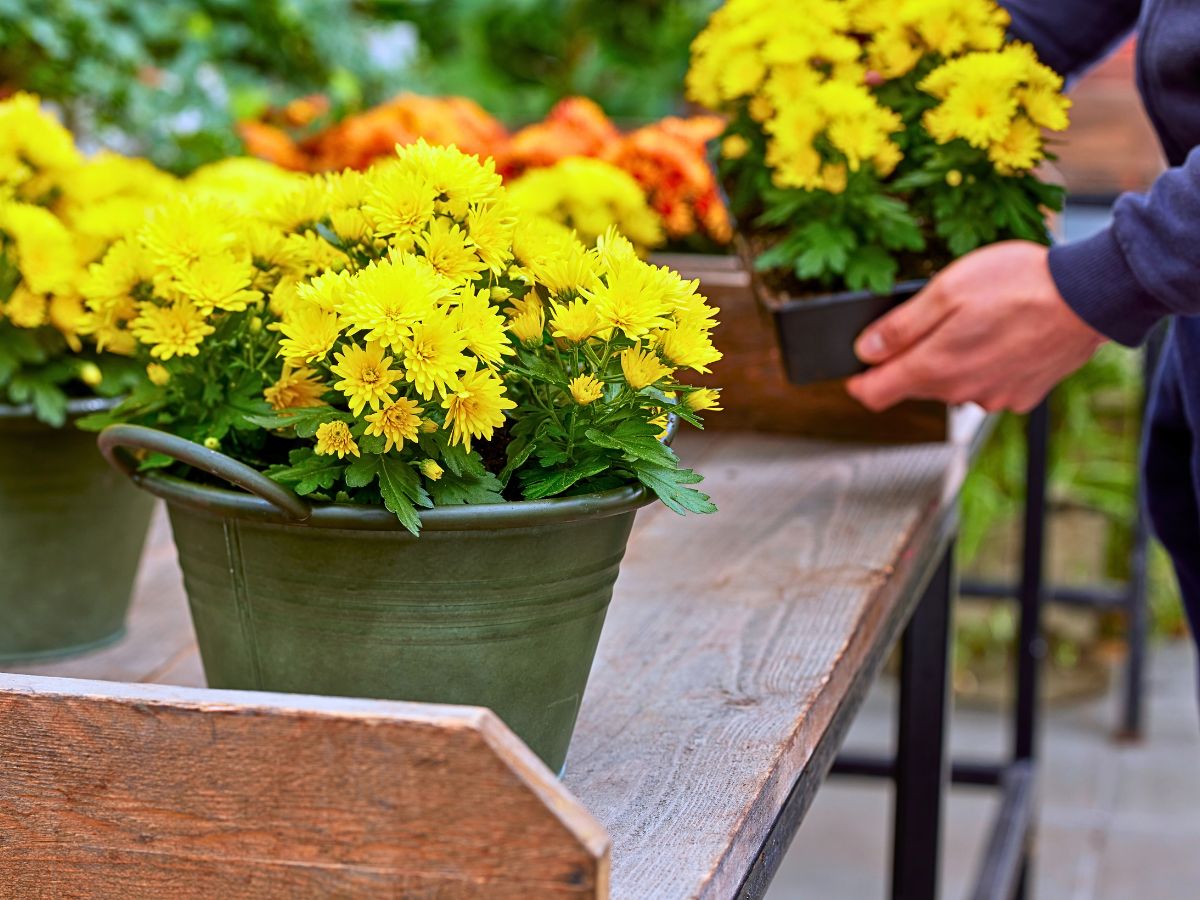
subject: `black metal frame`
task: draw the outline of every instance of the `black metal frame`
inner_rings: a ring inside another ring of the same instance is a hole
[[[840,756],[831,770],[836,774],[889,778],[896,784],[896,810],[893,823],[893,856],[892,897],[908,900],[931,900],[937,896],[937,868],[940,863],[941,793],[932,804],[926,792],[922,808],[910,802],[913,758],[924,757],[926,769],[935,765],[949,772],[950,784],[1000,788],[1003,799],[977,872],[972,900],[1006,900],[1025,897],[1035,824],[1035,798],[1039,661],[1046,655],[1039,621],[1044,594],[1045,525],[1044,508],[1035,503],[1025,505],[1021,576],[1016,592],[1019,605],[1016,682],[1012,752],[1002,761],[945,760],[949,704],[944,694],[950,663],[936,642],[943,641],[948,654],[950,607],[954,595],[952,578],[939,579],[946,593],[940,623],[916,615],[902,650],[898,742],[896,759],[847,753]],[[1026,427],[1030,452],[1026,464],[1030,495],[1045,495],[1049,424],[1048,405],[1044,402],[1030,414]],[[941,667],[943,684],[921,687],[914,669]]]

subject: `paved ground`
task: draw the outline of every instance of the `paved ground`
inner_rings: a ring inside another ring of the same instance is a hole
[[[1151,660],[1148,738],[1137,745],[1115,744],[1109,735],[1116,720],[1116,685],[1108,698],[1049,712],[1042,745],[1041,809],[1034,897],[1044,900],[1191,900],[1200,896],[1200,722],[1195,693],[1195,667],[1189,642],[1156,646]],[[767,900],[884,898],[888,855],[890,800],[888,789],[870,781],[834,779],[822,789],[771,889]],[[949,804],[944,881],[946,899],[964,897],[996,805],[985,789],[956,788]],[[1001,717],[976,711],[955,712],[951,743],[958,752],[976,756],[1007,744]],[[894,686],[882,683],[873,693],[849,736],[848,746],[859,749],[888,747]]]

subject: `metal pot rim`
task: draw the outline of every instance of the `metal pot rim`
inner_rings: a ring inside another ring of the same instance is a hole
[[[136,473],[133,479],[137,485],[172,505],[178,505],[217,517],[268,523],[303,528],[399,532],[408,533],[394,514],[382,507],[337,503],[313,504],[311,516],[299,523],[266,500],[241,491],[197,483],[161,472]],[[629,485],[607,491],[571,497],[487,504],[445,506],[419,511],[423,531],[475,531],[540,527],[585,519],[609,517],[633,512],[656,499],[642,485]]]
[[[121,397],[111,398],[92,397],[88,398],[72,398],[67,400],[67,409],[68,419],[76,418],[113,409],[122,401]],[[34,410],[31,404],[12,405],[8,404],[0,404],[0,419],[34,419]]]

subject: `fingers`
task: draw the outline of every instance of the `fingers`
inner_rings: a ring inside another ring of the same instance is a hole
[[[877,364],[893,358],[911,347],[937,327],[950,312],[950,305],[947,301],[948,296],[939,279],[935,279],[918,294],[872,324],[861,334],[855,344],[855,353],[864,363]]]
[[[885,410],[906,399],[928,395],[927,382],[931,374],[923,360],[922,348],[917,348],[914,352],[902,355],[886,363],[848,380],[846,386],[849,393],[867,408],[877,412]]]

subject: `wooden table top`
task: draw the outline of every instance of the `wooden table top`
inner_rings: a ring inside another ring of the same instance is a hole
[[[612,838],[613,897],[728,897],[736,892],[785,802],[843,707],[858,703],[852,691],[856,675],[896,637],[898,610],[908,602],[921,549],[943,535],[984,417],[974,410],[957,417],[951,444],[874,448],[752,434],[690,435],[679,444],[684,460],[701,471],[721,512],[714,516],[680,518],[658,505],[641,513],[622,569],[567,763],[564,784],[603,824]],[[23,673],[115,681],[199,685],[204,683],[166,517],[159,511],[144,558],[127,637],[117,645],[78,659],[21,667]]]

